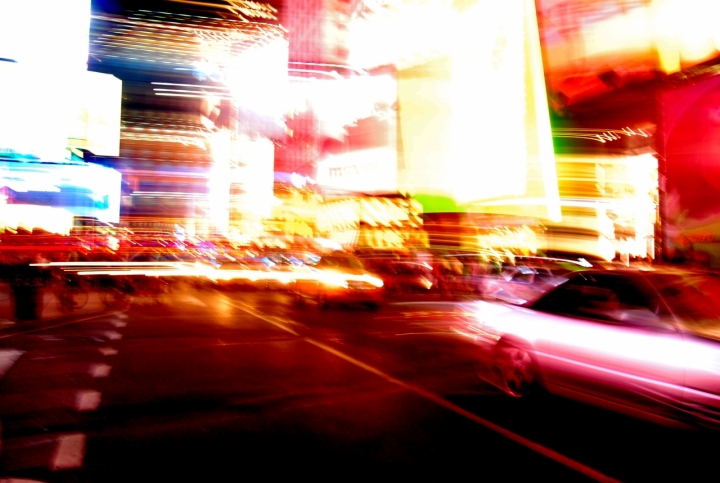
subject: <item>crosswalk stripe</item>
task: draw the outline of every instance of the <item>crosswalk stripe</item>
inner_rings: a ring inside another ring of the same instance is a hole
[[[84,390],[77,392],[75,400],[75,409],[79,411],[90,411],[95,410],[99,407],[101,399],[101,393],[97,391],[89,390]]]
[[[86,436],[80,433],[62,436],[59,440],[52,457],[50,467],[54,471],[64,469],[78,468],[82,466],[85,451],[86,441]]]
[[[2,379],[7,372],[24,352],[19,350],[10,349],[8,350],[0,350],[0,379]]]
[[[93,364],[90,368],[89,372],[92,376],[96,378],[103,377],[108,377],[110,373],[111,369],[110,365],[99,363],[101,364]]]

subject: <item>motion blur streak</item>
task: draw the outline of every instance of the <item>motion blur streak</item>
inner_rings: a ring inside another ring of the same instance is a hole
[[[303,340],[360,368],[404,389],[412,392],[484,427],[493,431],[537,453],[599,482],[608,483],[618,483],[619,481],[577,461],[540,444],[539,444],[476,415],[437,395],[396,378],[343,352],[333,348],[321,342],[309,337],[302,337]],[[270,317],[258,312],[245,304],[236,304],[226,300],[225,303],[246,312],[287,332],[300,337],[300,334],[285,324],[289,323],[298,323],[293,321],[279,322]]]
[[[358,281],[367,282],[377,287],[383,287],[382,279],[364,274],[360,275],[341,273],[293,272],[280,272],[274,273],[261,270],[217,270],[211,267],[206,267],[184,262],[79,262],[72,263],[52,262],[41,264],[31,264],[31,266],[46,267],[73,267],[90,266],[99,268],[91,270],[82,270],[75,272],[79,275],[104,275],[117,276],[134,275],[157,276],[203,276],[213,280],[247,279],[252,280],[274,280],[284,283],[289,283],[296,280],[317,280],[327,284],[341,286],[346,285],[348,281]],[[102,269],[106,267],[121,267],[123,268]]]

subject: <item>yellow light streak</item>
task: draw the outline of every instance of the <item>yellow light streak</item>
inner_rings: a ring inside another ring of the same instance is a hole
[[[287,284],[300,280],[316,281],[330,285],[345,286],[351,281],[356,281],[368,283],[378,288],[383,287],[384,283],[380,278],[367,274],[352,274],[337,272],[326,272],[310,268],[305,271],[291,271],[287,272],[264,270],[243,269],[233,270],[223,270],[197,263],[181,262],[50,262],[30,264],[39,267],[59,267],[83,276],[103,275],[108,276],[131,276],[176,277],[186,276],[195,277],[205,277],[213,281],[243,279],[252,281],[265,280],[272,280]],[[79,269],[83,267],[93,267],[92,271]]]

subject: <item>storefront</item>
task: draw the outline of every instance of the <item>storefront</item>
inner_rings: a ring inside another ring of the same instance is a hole
[[[398,195],[396,196],[378,196],[350,197],[326,201],[319,207],[317,219],[317,235],[337,241],[346,249],[417,249],[426,248],[428,244],[427,235],[423,229],[422,208],[418,202],[408,197]]]

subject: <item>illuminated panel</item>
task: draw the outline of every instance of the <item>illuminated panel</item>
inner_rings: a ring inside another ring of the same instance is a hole
[[[228,235],[232,232],[236,235],[260,235],[258,227],[262,218],[270,216],[273,202],[274,175],[273,170],[274,144],[268,139],[258,136],[253,137],[245,134],[234,134],[226,129],[211,136],[213,164],[208,174],[209,217],[221,234]],[[242,223],[231,226],[230,221],[232,212],[242,215]]]
[[[231,146],[231,133],[227,130],[223,130],[212,134],[210,140],[212,151],[213,164],[208,173],[208,192],[209,210],[208,217],[220,233],[227,234],[229,229],[230,207],[230,187],[231,183],[230,170]]]
[[[390,192],[396,189],[397,166],[395,152],[390,148],[379,148],[356,151],[335,156],[328,156],[322,161],[318,163],[317,172],[317,183],[324,188],[354,192]]]
[[[229,227],[234,239],[244,236],[256,237],[263,234],[262,219],[272,216],[271,215],[274,198],[273,192],[274,180],[273,162],[275,145],[271,140],[258,136],[253,137],[241,134],[233,141],[231,156],[233,161],[230,174],[233,191],[231,198],[231,216],[239,216],[240,222]]]
[[[487,0],[478,2],[457,16],[454,35],[457,41],[449,57],[419,67],[400,72],[398,93],[404,168],[400,174],[401,186],[410,193],[449,198],[459,205],[459,210],[538,217],[555,220],[560,218],[553,148],[534,5],[532,1],[518,2]],[[523,201],[529,198],[542,200],[531,205]],[[428,205],[425,211],[436,211]]]
[[[76,95],[75,122],[70,124],[67,145],[69,147],[86,149],[96,155],[109,156],[119,156],[120,142],[121,115],[122,81],[110,75],[93,72],[84,72],[76,77],[73,85]]]
[[[318,135],[322,143],[320,155],[317,165],[316,181],[322,188],[360,192],[397,191],[396,111],[394,106],[397,98],[397,80],[391,75],[353,77],[344,79],[316,81],[308,84],[310,88],[308,95],[318,121]]]
[[[58,161],[64,160],[68,134],[70,96],[65,89],[66,81],[53,74],[52,80],[44,68],[0,61],[0,138],[0,154],[33,157],[43,160]]]
[[[238,55],[234,56],[232,61],[223,67],[225,75],[224,82],[227,86],[233,99],[242,107],[250,110],[258,115],[278,119],[282,118],[287,102],[287,82],[288,44],[286,40],[281,38],[275,38],[263,44],[250,48]]]
[[[73,214],[66,209],[35,205],[2,205],[0,212],[0,231],[6,228],[13,230],[21,228],[31,232],[37,228],[44,230],[50,233],[65,235],[69,235],[73,225]]]
[[[119,223],[121,178],[121,173],[113,169],[88,163],[72,165],[68,164],[63,165],[43,163],[32,163],[0,162],[0,189],[5,188],[9,198],[8,204],[19,204],[38,205],[64,209],[77,216],[91,216],[110,223]]]
[[[457,29],[455,11],[446,0],[427,0],[422,2],[360,2],[349,26],[348,43],[349,52],[348,61],[351,65],[368,69],[380,66],[392,64],[402,69],[446,56],[452,51]]]
[[[0,31],[0,58],[11,59],[24,65],[41,66],[46,69],[46,75],[52,75],[54,82],[60,72],[67,72],[75,70],[86,70],[88,57],[88,37],[90,25],[91,0],[38,0],[28,1],[0,0],[0,17],[2,24]]]

